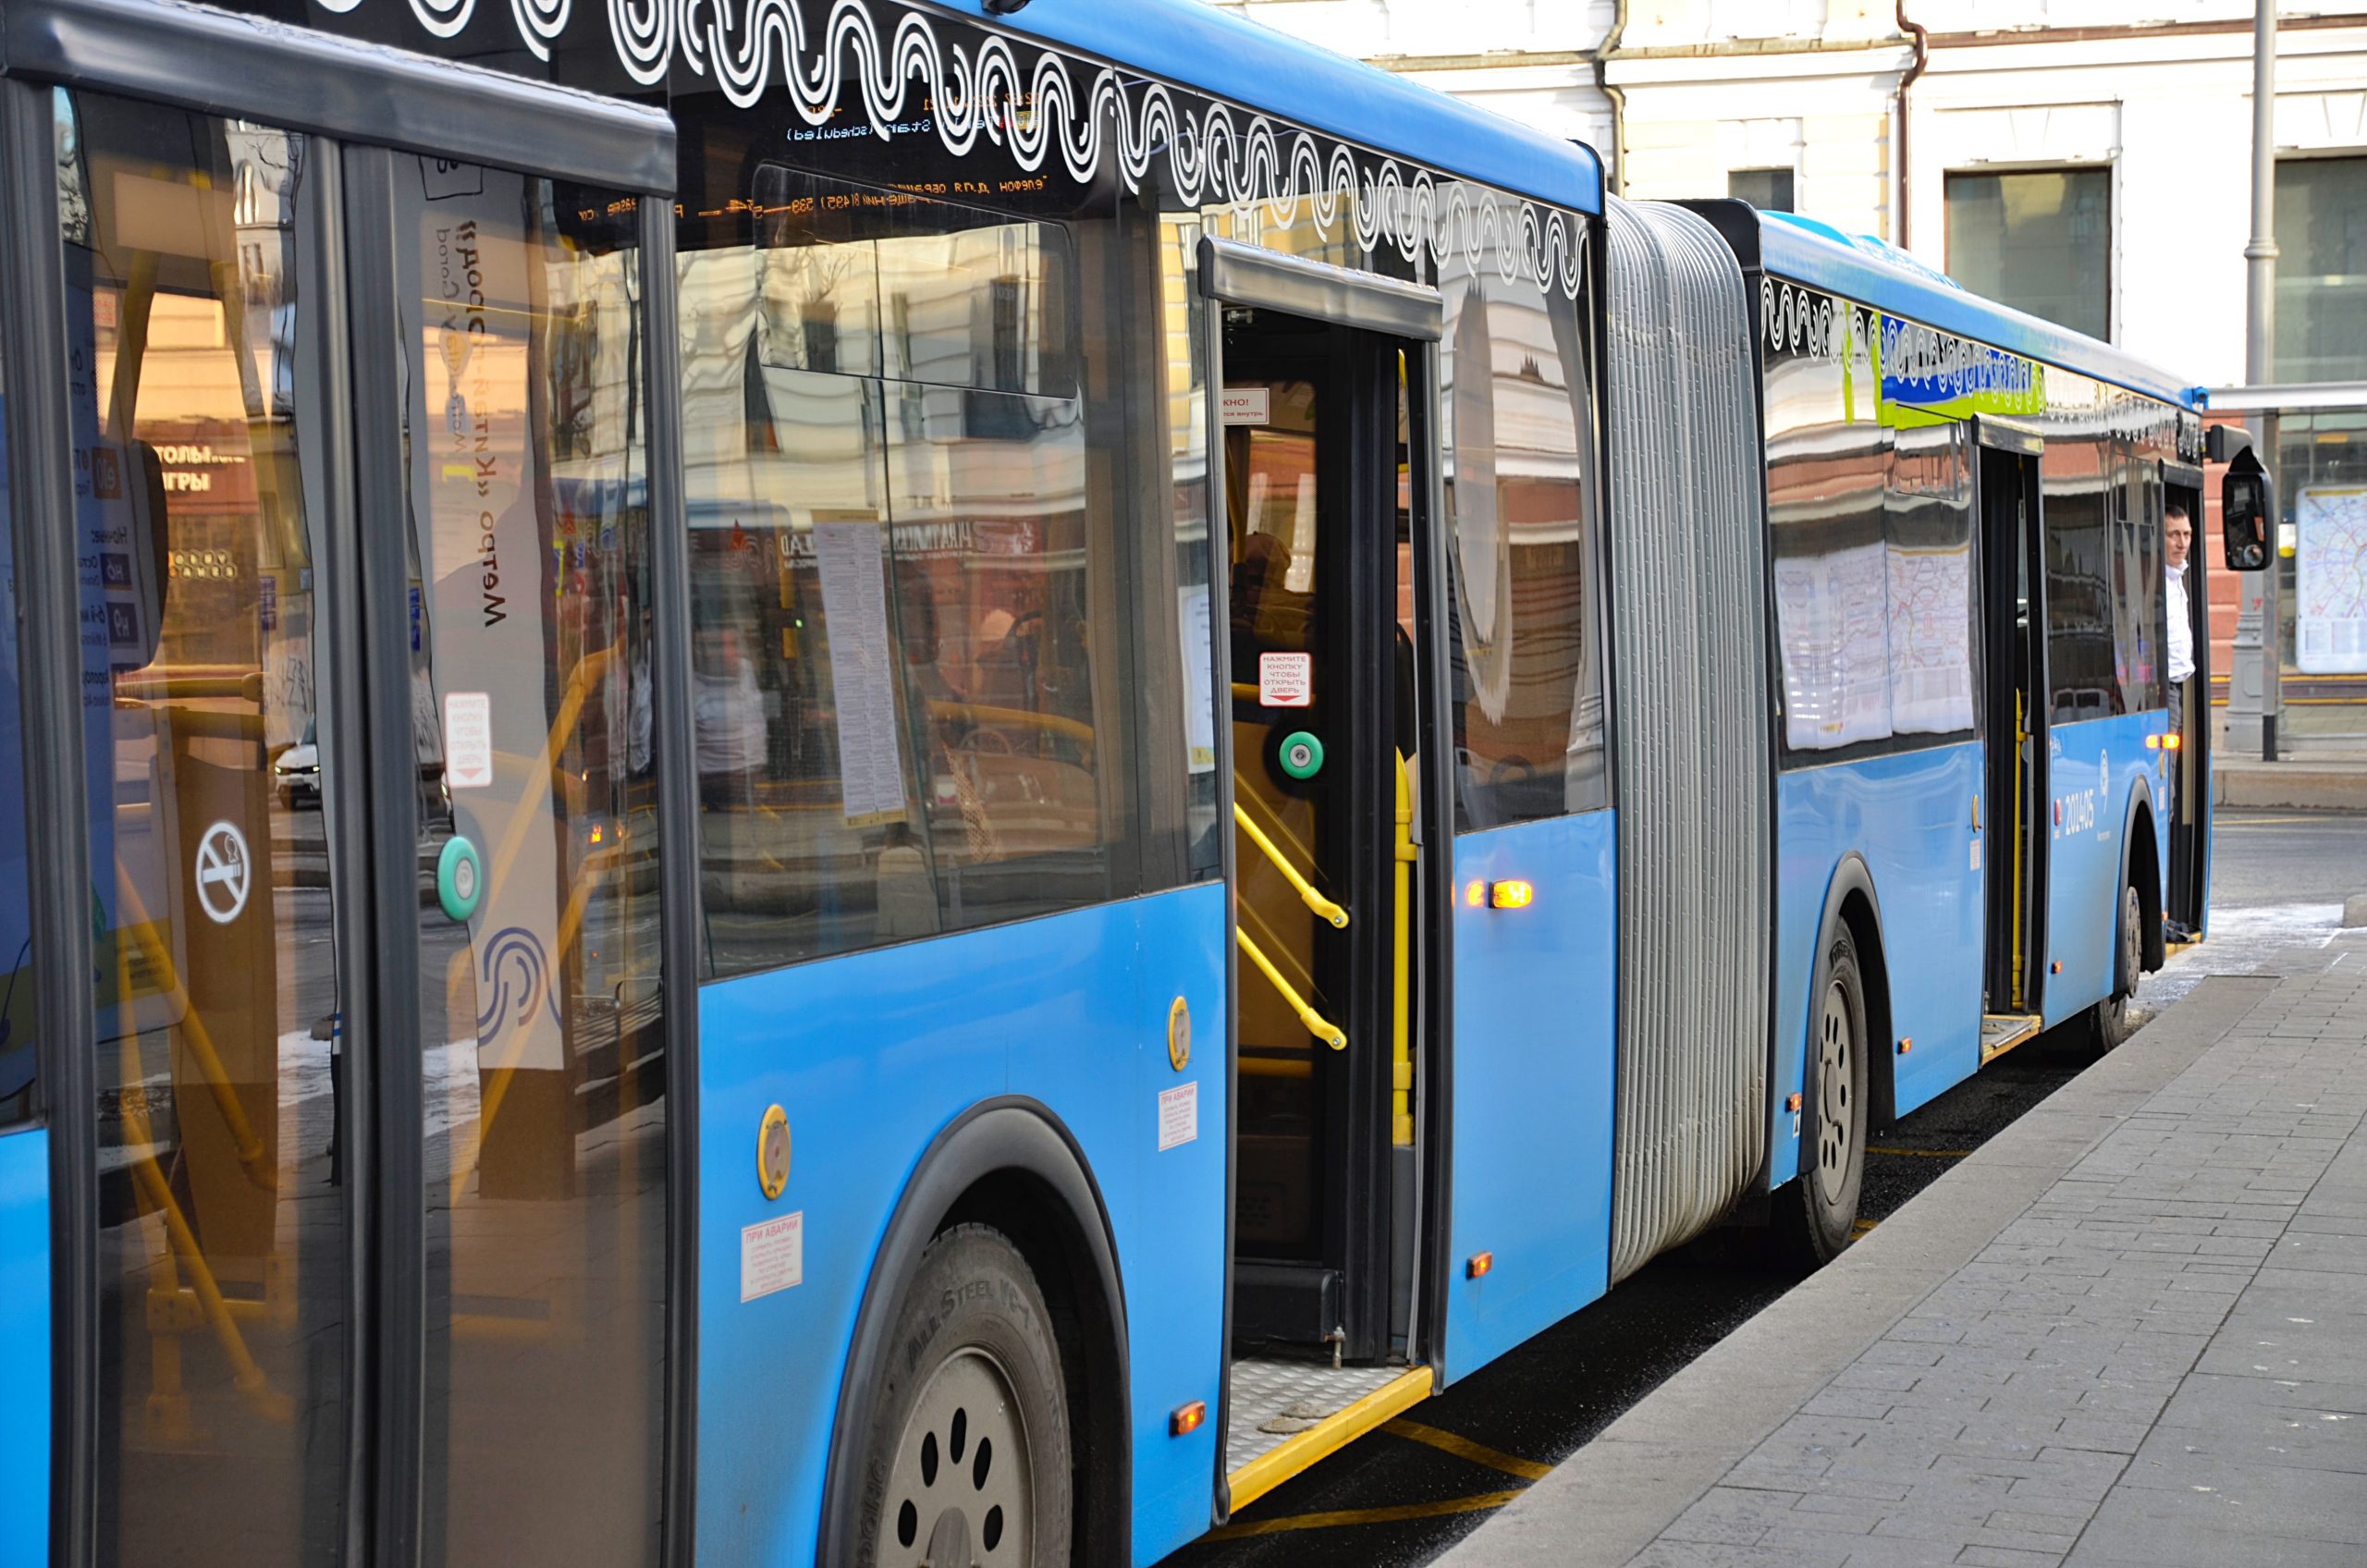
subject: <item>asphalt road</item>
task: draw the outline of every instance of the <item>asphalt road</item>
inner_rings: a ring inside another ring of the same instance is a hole
[[[1311,1568],[1429,1563],[1545,1467],[1567,1456],[1667,1378],[1787,1290],[1799,1278],[1748,1233],[1720,1232],[1658,1260],[1597,1303],[1261,1499],[1225,1529],[1167,1559],[1168,1568]],[[2367,891],[2367,815],[2227,812],[2219,816],[2214,883],[2214,936],[2191,962],[2148,980],[2140,1011],[2168,1005],[2202,972],[2247,970],[2302,930],[2333,925],[2346,898]],[[1967,1153],[2048,1096],[2091,1060],[2079,1027],[2069,1024],[2027,1044],[1874,1138],[1867,1162],[1860,1226],[1880,1223]]]

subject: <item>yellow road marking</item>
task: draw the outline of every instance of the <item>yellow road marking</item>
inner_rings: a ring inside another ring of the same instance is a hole
[[[2221,830],[2255,826],[2323,824],[2332,813],[2309,815],[2218,817],[2214,826]]]
[[[1867,1152],[1871,1154],[1951,1159],[1968,1158],[1974,1150],[1925,1150],[1869,1145]]]
[[[1429,1502],[1299,1514],[1253,1521],[1238,1521],[1208,1532],[1207,1539],[1229,1539],[1341,1526],[1417,1520],[1499,1508],[1521,1496],[1521,1488]]]
[[[1388,1422],[1382,1429],[1393,1435],[1417,1441],[1481,1465],[1530,1481],[1539,1480],[1551,1471],[1550,1465],[1504,1453],[1453,1433],[1401,1417]]]

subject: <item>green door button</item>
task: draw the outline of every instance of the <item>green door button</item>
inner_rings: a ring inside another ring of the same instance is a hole
[[[1324,761],[1324,748],[1319,739],[1311,733],[1302,730],[1293,732],[1283,738],[1281,743],[1280,759],[1283,771],[1294,779],[1306,780],[1320,771]]]
[[[436,887],[440,904],[448,918],[456,922],[465,922],[477,911],[482,896],[483,871],[476,849],[466,838],[456,836],[447,841],[439,856],[436,872]]]

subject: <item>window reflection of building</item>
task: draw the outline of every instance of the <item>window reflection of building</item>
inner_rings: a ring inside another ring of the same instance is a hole
[[[1488,827],[1597,807],[1609,799],[1603,757],[1601,634],[1587,479],[1589,389],[1576,302],[1528,281],[1508,281],[1487,253],[1462,262],[1437,280],[1447,307],[1441,354],[1444,461],[1453,566],[1451,671],[1454,685],[1459,819],[1467,827]]]

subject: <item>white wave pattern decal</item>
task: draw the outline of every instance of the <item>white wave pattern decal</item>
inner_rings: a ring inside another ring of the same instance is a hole
[[[1491,263],[1507,282],[1528,281],[1576,298],[1586,270],[1584,221],[1558,208],[1382,157],[1363,165],[1350,148],[1226,104],[1211,102],[1196,111],[1164,84],[1042,50],[1030,69],[1006,36],[986,33],[975,50],[943,44],[930,18],[904,10],[885,36],[869,0],[835,0],[812,37],[799,0],[606,0],[609,30],[620,66],[636,84],[654,88],[678,66],[712,81],[735,107],[754,106],[778,86],[808,126],[824,126],[852,92],[877,135],[926,117],[950,153],[970,157],[984,144],[1000,149],[1027,174],[1055,159],[1077,181],[1090,180],[1114,150],[1129,188],[1139,188],[1163,157],[1167,186],[1184,205],[1262,209],[1270,223],[1286,227],[1305,213],[1328,230],[1349,214],[1359,244],[1412,261],[1426,253],[1438,275],[1477,273]],[[572,0],[510,0],[522,42],[540,59],[566,25]],[[422,25],[440,39],[455,36],[472,15],[477,0],[408,0]],[[323,0],[349,9],[361,0]]]

